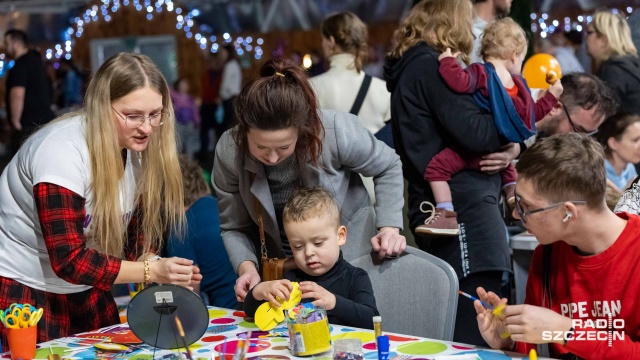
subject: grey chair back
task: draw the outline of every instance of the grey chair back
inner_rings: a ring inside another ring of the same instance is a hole
[[[382,327],[384,331],[449,341],[453,340],[459,286],[457,275],[451,266],[444,261],[414,247],[407,247],[407,251],[397,258],[380,261],[376,254],[368,254],[351,261],[352,265],[367,271],[373,286],[377,307],[382,317]]]

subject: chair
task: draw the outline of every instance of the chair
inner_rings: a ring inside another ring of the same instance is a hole
[[[383,331],[386,331],[448,341],[453,341],[459,287],[457,275],[451,266],[444,261],[414,247],[407,247],[406,252],[397,258],[380,261],[376,254],[368,254],[351,261],[352,265],[367,271],[372,283],[375,295],[377,307],[382,317]]]

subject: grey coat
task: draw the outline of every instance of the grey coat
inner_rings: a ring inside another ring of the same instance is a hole
[[[371,251],[370,239],[375,235],[377,229],[385,226],[402,228],[403,184],[401,161],[395,151],[379,141],[363,127],[355,115],[328,110],[320,110],[321,117],[325,132],[322,151],[317,168],[305,159],[299,163],[304,187],[322,186],[333,193],[341,209],[341,221],[347,228],[347,241],[343,249],[345,260],[352,260]],[[273,203],[263,164],[239,148],[231,135],[232,130],[224,133],[217,144],[212,175],[212,184],[217,195],[220,215],[221,234],[233,267],[237,270],[241,263],[248,260],[258,264],[260,244],[257,223],[258,215],[255,204],[255,197],[262,203],[264,225],[269,257],[284,257]],[[373,178],[375,186],[376,203],[374,207],[358,173]],[[251,173],[255,173],[255,181],[251,182]]]

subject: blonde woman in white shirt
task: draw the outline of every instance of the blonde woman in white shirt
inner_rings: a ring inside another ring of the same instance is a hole
[[[112,285],[135,282],[173,284],[189,287],[202,279],[192,260],[154,256],[161,250],[165,231],[170,229],[181,235],[184,225],[184,196],[176,142],[174,112],[168,85],[158,67],[146,55],[121,53],[106,60],[89,82],[83,109],[50,122],[28,138],[0,176],[0,309],[8,308],[11,303],[29,303],[45,312],[38,324],[37,342],[42,342],[119,323],[118,311],[111,292]],[[0,343],[6,344],[6,326],[0,326]]]
[[[365,79],[365,74],[362,70],[362,65],[368,53],[368,33],[367,26],[354,14],[350,12],[341,12],[325,19],[321,24],[322,46],[325,56],[329,59],[330,67],[328,71],[310,79],[316,93],[321,108],[331,109],[343,112],[351,112],[361,87]],[[372,77],[361,106],[355,112],[364,127],[372,133],[375,134],[385,126],[385,122],[391,118],[390,109],[390,94],[387,90],[385,82],[378,78]],[[375,196],[373,190],[373,182],[371,178],[363,178],[363,182],[371,197],[375,202]]]

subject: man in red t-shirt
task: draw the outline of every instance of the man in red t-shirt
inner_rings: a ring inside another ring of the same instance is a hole
[[[480,299],[497,309],[487,309],[478,301],[474,302],[480,331],[490,347],[527,353],[538,344],[548,348],[551,357],[603,359],[640,359],[640,285],[635,277],[640,271],[640,221],[638,216],[622,213],[616,215],[608,209],[605,203],[606,176],[602,146],[586,135],[575,133],[558,134],[541,140],[524,153],[517,165],[516,204],[514,214],[540,243],[534,253],[530,268],[525,305],[506,305],[507,300],[481,288],[476,289]]]

